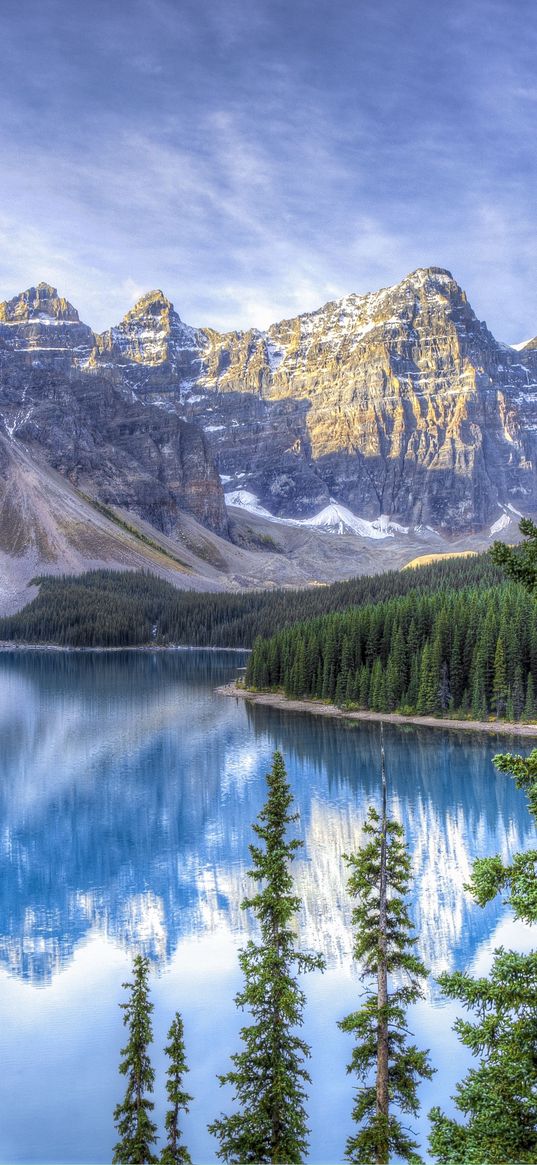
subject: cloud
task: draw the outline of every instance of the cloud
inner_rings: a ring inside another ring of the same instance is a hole
[[[161,285],[188,321],[222,327],[258,325],[321,305],[324,298],[392,283],[420,264],[446,265],[468,289],[475,309],[507,341],[537,331],[537,304],[534,287],[534,198],[537,164],[532,146],[535,85],[531,51],[535,12],[524,0],[517,14],[526,31],[515,55],[504,34],[513,10],[506,0],[493,0],[494,20],[484,21],[484,0],[456,0],[446,11],[417,0],[407,12],[392,0],[375,9],[345,0],[335,8],[326,3],[225,0],[218,6],[203,0],[119,0],[113,7],[99,0],[91,13],[60,0],[51,0],[52,23],[36,0],[25,0],[6,22],[6,71],[0,79],[4,117],[0,210],[4,224],[0,271],[0,294],[8,295],[43,277],[59,284],[93,327],[106,328],[129,307],[129,292]]]

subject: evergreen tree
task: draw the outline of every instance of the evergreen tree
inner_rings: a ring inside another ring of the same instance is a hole
[[[526,541],[515,547],[511,547],[499,542],[494,543],[490,553],[493,562],[502,567],[506,575],[513,580],[522,584],[527,591],[533,594],[537,593],[537,525],[528,518],[523,518],[519,524],[519,530],[525,537]]]
[[[527,679],[525,704],[524,709],[524,719],[530,721],[535,717],[535,695],[533,679],[531,672],[530,672]]]
[[[518,720],[522,714],[524,708],[525,698],[524,685],[521,665],[517,664],[515,668],[512,693],[513,708],[515,717]]]
[[[188,1071],[185,1054],[183,1021],[179,1013],[176,1013],[168,1034],[168,1043],[164,1050],[169,1059],[166,1087],[169,1105],[165,1120],[167,1142],[160,1157],[161,1165],[190,1165],[191,1157],[186,1147],[181,1142],[181,1135],[179,1125],[179,1116],[182,1111],[187,1112],[192,1098],[183,1088],[183,1075]]]
[[[356,930],[354,956],[362,963],[364,976],[376,979],[376,991],[370,991],[360,1009],[339,1022],[340,1029],[354,1034],[356,1041],[348,1071],[356,1074],[361,1084],[356,1094],[353,1117],[359,1129],[347,1139],[345,1156],[349,1162],[374,1162],[385,1165],[392,1154],[411,1162],[420,1162],[416,1144],[392,1109],[394,1102],[401,1112],[416,1115],[418,1110],[417,1089],[420,1078],[431,1078],[433,1073],[426,1053],[408,1043],[405,1008],[423,996],[420,980],[428,973],[413,949],[416,942],[405,902],[411,876],[411,865],[402,827],[387,817],[384,760],[382,748],[382,813],[370,807],[365,827],[368,841],[356,854],[345,857],[351,875],[348,884],[351,895],[359,900],[351,917]],[[398,985],[390,987],[390,977],[397,975]]]
[[[461,973],[443,975],[438,978],[444,994],[476,1012],[477,1022],[458,1020],[455,1026],[462,1041],[480,1060],[457,1087],[455,1099],[457,1107],[466,1118],[465,1124],[446,1117],[437,1105],[431,1112],[432,1127],[430,1145],[433,1156],[443,1165],[469,1165],[537,1162],[537,953],[521,954],[500,949],[495,952],[490,976],[477,979]],[[536,886],[537,850],[515,855],[510,866],[505,866],[499,855],[474,862],[470,889],[479,905],[483,906],[503,891],[516,916],[530,923],[537,921],[537,891]],[[526,792],[531,813],[537,820],[537,749],[526,758],[508,754],[495,757],[497,768],[515,777],[517,785]]]
[[[494,660],[493,693],[493,704],[498,718],[502,717],[505,712],[507,697],[507,676],[505,647],[503,638],[499,636],[497,642]]]
[[[490,977],[477,979],[461,973],[439,976],[444,995],[477,1012],[477,1022],[458,1019],[455,1026],[461,1040],[480,1060],[478,1068],[472,1068],[456,1090],[456,1107],[469,1118],[465,1125],[448,1118],[436,1106],[430,1113],[432,1128],[430,1146],[433,1157],[443,1165],[468,1165],[537,1162],[537,954],[523,955],[499,949],[495,955]]]
[[[149,1116],[155,1105],[147,1095],[153,1092],[154,1072],[149,1059],[148,1047],[152,1040],[151,1014],[154,1006],[149,1000],[148,980],[149,960],[141,955],[136,955],[133,966],[133,982],[123,983],[124,989],[130,989],[130,997],[127,1002],[120,1005],[124,1012],[124,1023],[130,1032],[128,1042],[121,1052],[120,1072],[128,1079],[123,1103],[117,1105],[114,1112],[114,1119],[120,1139],[115,1146],[113,1160],[116,1165],[151,1165],[159,1160],[152,1151],[157,1139],[157,1127]]]
[[[324,966],[321,956],[299,952],[292,923],[300,907],[300,899],[294,895],[290,865],[303,842],[285,837],[288,826],[297,820],[297,814],[290,811],[293,802],[281,753],[275,752],[271,771],[267,776],[268,798],[253,828],[260,844],[249,845],[253,864],[249,874],[258,887],[257,894],[241,903],[244,909],[252,909],[260,926],[260,942],[249,941],[239,956],[245,985],[236,998],[237,1006],[250,1010],[252,1022],[240,1030],[244,1050],[232,1055],[233,1069],[220,1077],[220,1081],[233,1087],[238,1110],[229,1116],[223,1115],[208,1127],[219,1140],[218,1157],[230,1163],[301,1162],[307,1150],[306,1098],[305,1085],[311,1080],[304,1063],[310,1054],[309,1046],[295,1033],[302,1020],[305,997],[295,974]]]

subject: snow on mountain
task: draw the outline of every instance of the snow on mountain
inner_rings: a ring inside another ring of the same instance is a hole
[[[510,525],[512,519],[509,515],[504,512],[490,528],[490,535],[492,536],[497,534]]]
[[[369,521],[353,514],[351,510],[331,499],[330,504],[313,517],[299,521],[300,525],[322,528],[340,534],[355,533],[363,537],[381,539],[388,537],[392,537],[397,533],[408,534],[408,528],[391,522],[387,515],[381,515],[373,521]]]
[[[374,521],[369,521],[355,515],[346,507],[331,499],[330,504],[315,515],[306,519],[298,519],[284,518],[273,515],[261,505],[256,495],[244,489],[239,489],[225,495],[226,505],[238,507],[278,524],[305,528],[310,527],[341,535],[346,534],[356,534],[364,538],[379,539],[394,537],[396,533],[407,534],[409,529],[391,521],[387,515],[382,515]]]
[[[273,521],[283,521],[274,516],[260,504],[256,495],[246,490],[239,489],[225,495],[225,502],[227,506],[239,507],[249,512]]]

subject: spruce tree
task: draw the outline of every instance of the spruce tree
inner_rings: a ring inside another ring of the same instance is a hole
[[[370,991],[360,1009],[341,1020],[338,1027],[355,1035],[356,1041],[348,1071],[355,1074],[360,1082],[353,1110],[353,1118],[358,1128],[347,1140],[345,1156],[349,1162],[375,1162],[379,1165],[386,1165],[392,1154],[409,1162],[418,1162],[417,1145],[393,1110],[394,1103],[402,1113],[416,1115],[418,1111],[417,1087],[420,1079],[432,1077],[428,1054],[407,1041],[406,1007],[423,997],[421,981],[428,972],[413,950],[417,939],[411,935],[412,926],[405,901],[411,878],[411,865],[402,827],[387,817],[384,757],[382,746],[382,814],[371,807],[364,827],[368,840],[358,852],[345,857],[350,872],[349,891],[358,901],[351,917],[355,929],[354,956],[362,965],[364,978],[376,979],[376,990]],[[391,985],[391,976],[396,976],[396,983]]]
[[[152,1040],[151,1014],[154,1006],[149,1000],[148,978],[149,970],[149,959],[137,954],[133,966],[133,982],[123,983],[124,989],[130,989],[130,997],[127,1002],[120,1005],[124,1012],[123,1020],[129,1031],[129,1040],[121,1052],[120,1073],[128,1079],[123,1103],[117,1105],[114,1112],[114,1120],[120,1138],[115,1146],[113,1159],[114,1165],[151,1165],[159,1160],[153,1152],[157,1137],[157,1128],[150,1116],[155,1104],[148,1098],[154,1087],[154,1072],[150,1062],[148,1047]]]
[[[493,693],[493,704],[498,718],[502,717],[505,711],[507,698],[507,677],[505,647],[503,639],[500,635],[497,641],[494,660]]]
[[[480,1060],[456,1088],[455,1105],[466,1119],[464,1123],[447,1117],[437,1105],[430,1113],[432,1124],[430,1144],[433,1157],[443,1165],[474,1165],[478,1163],[537,1162],[537,953],[521,954],[501,949],[495,951],[490,976],[478,979],[459,973],[442,975],[439,979],[443,993],[476,1012],[477,1022],[458,1020],[454,1026],[462,1041]],[[504,893],[517,918],[533,923],[537,922],[537,850],[516,854],[506,867],[499,856],[476,860],[469,888],[479,905],[484,906],[499,893]],[[526,758],[507,754],[494,757],[497,768],[515,777],[517,785],[526,792],[532,817],[537,820],[537,749]]]
[[[291,812],[292,798],[281,753],[275,752],[271,771],[267,776],[268,798],[253,828],[259,843],[249,845],[253,865],[248,874],[258,886],[257,892],[242,903],[242,909],[252,909],[260,926],[260,942],[249,941],[240,954],[240,963],[244,976],[244,986],[236,997],[237,1007],[249,1009],[252,1021],[241,1029],[242,1050],[231,1057],[234,1067],[220,1078],[221,1083],[232,1085],[237,1108],[230,1116],[222,1115],[208,1127],[219,1141],[218,1157],[229,1163],[270,1162],[300,1163],[307,1151],[308,1135],[305,1107],[305,1086],[311,1081],[304,1063],[311,1053],[309,1047],[296,1033],[301,1024],[305,997],[295,974],[324,967],[321,956],[299,952],[293,923],[301,901],[294,893],[290,865],[303,843],[297,839],[287,840],[287,827],[295,822],[298,815]]]
[[[192,1098],[183,1088],[183,1078],[188,1069],[185,1055],[183,1022],[180,1014],[176,1013],[168,1034],[168,1043],[164,1050],[169,1059],[166,1087],[169,1105],[165,1120],[167,1142],[160,1157],[161,1165],[190,1165],[191,1158],[186,1146],[182,1144],[179,1123],[179,1116],[182,1111],[187,1112]]]
[[[537,594],[537,526],[531,519],[523,518],[519,524],[519,529],[526,540],[520,545],[513,548],[500,542],[495,542],[490,552],[493,562],[502,567],[508,577],[515,581],[520,582],[529,593]]]
[[[445,1116],[438,1106],[429,1113],[432,1124],[430,1147],[433,1157],[443,1165],[468,1165],[537,1162],[537,954],[522,955],[511,951],[497,950],[489,978],[476,979],[461,973],[442,975],[438,978],[445,996],[457,1000],[476,1013],[477,1022],[458,1019],[454,1026],[462,1041],[480,1060],[457,1087],[455,1099],[457,1108],[468,1118],[465,1125]]]
[[[535,695],[533,679],[531,672],[529,672],[527,680],[524,713],[524,719],[531,722],[535,715]]]

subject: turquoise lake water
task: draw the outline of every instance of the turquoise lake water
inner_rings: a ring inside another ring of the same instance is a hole
[[[275,748],[282,749],[300,816],[298,832],[306,843],[295,868],[303,904],[300,928],[304,945],[326,954],[327,972],[306,976],[305,1036],[312,1046],[310,1114],[312,1163],[338,1163],[350,1128],[352,1081],[344,1071],[352,1047],[335,1023],[358,1004],[361,988],[351,957],[350,909],[341,854],[359,845],[366,807],[379,799],[379,728],[268,709],[214,694],[215,687],[234,676],[241,658],[225,652],[162,653],[7,653],[0,655],[1,860],[0,991],[0,1162],[110,1162],[115,1136],[112,1114],[124,1086],[117,1069],[124,1033],[119,1006],[133,954],[142,949],[153,960],[155,1114],[163,1122],[165,1064],[161,1049],[176,1008],[183,1013],[190,1071],[186,1085],[195,1098],[184,1128],[194,1162],[214,1162],[216,1149],[205,1124],[229,1105],[215,1075],[227,1069],[241,1022],[232,1000],[240,982],[236,953],[248,933],[249,920],[239,905],[246,892],[250,827],[265,798],[264,778]],[[420,951],[433,973],[458,967],[485,972],[496,945],[530,949],[535,937],[498,902],[480,911],[463,890],[474,857],[490,853],[510,854],[533,843],[534,835],[523,795],[490,762],[496,751],[520,750],[520,742],[455,732],[386,726],[385,735],[390,811],[404,823],[414,862],[413,916],[420,931]],[[422,1114],[415,1127],[424,1142],[428,1108],[438,1101],[451,1112],[450,1093],[469,1060],[450,1029],[456,1012],[430,980],[426,1000],[411,1011],[410,1024],[419,1045],[429,1047],[438,1075],[422,1089]]]

